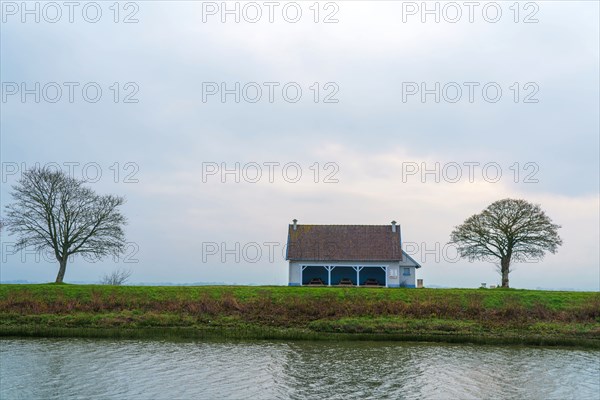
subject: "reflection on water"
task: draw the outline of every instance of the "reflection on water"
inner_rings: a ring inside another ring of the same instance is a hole
[[[158,399],[275,398],[310,399],[323,398],[346,399],[479,398],[600,399],[600,352],[591,350],[457,345],[362,342],[188,342],[124,341],[69,339],[0,339],[0,399],[61,399],[70,398],[103,399],[109,398]]]

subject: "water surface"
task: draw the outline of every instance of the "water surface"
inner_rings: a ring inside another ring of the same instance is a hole
[[[345,399],[441,399],[445,398],[568,399],[600,399],[600,352],[595,350],[402,343],[357,342],[178,342],[78,339],[0,339],[0,399],[7,399],[228,399],[313,399],[322,398]]]

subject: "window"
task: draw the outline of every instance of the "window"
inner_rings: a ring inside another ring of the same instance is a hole
[[[392,278],[396,278],[398,277],[399,269],[397,268],[390,268],[389,271],[389,277]]]
[[[411,275],[410,270],[410,268],[404,268],[404,270],[403,275],[405,276],[409,276]]]

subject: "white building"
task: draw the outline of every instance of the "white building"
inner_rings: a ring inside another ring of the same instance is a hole
[[[320,285],[403,287],[415,288],[416,284],[416,269],[422,267],[402,250],[400,226],[394,221],[389,225],[299,225],[295,219],[288,229],[288,234],[286,258],[289,262],[289,286]]]

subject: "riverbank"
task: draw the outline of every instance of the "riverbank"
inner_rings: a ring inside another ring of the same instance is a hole
[[[578,346],[600,348],[600,293],[488,289],[401,289],[238,286],[161,287],[44,284],[40,285],[0,285],[0,336],[147,338],[203,338],[326,340],[396,340],[474,343]]]

